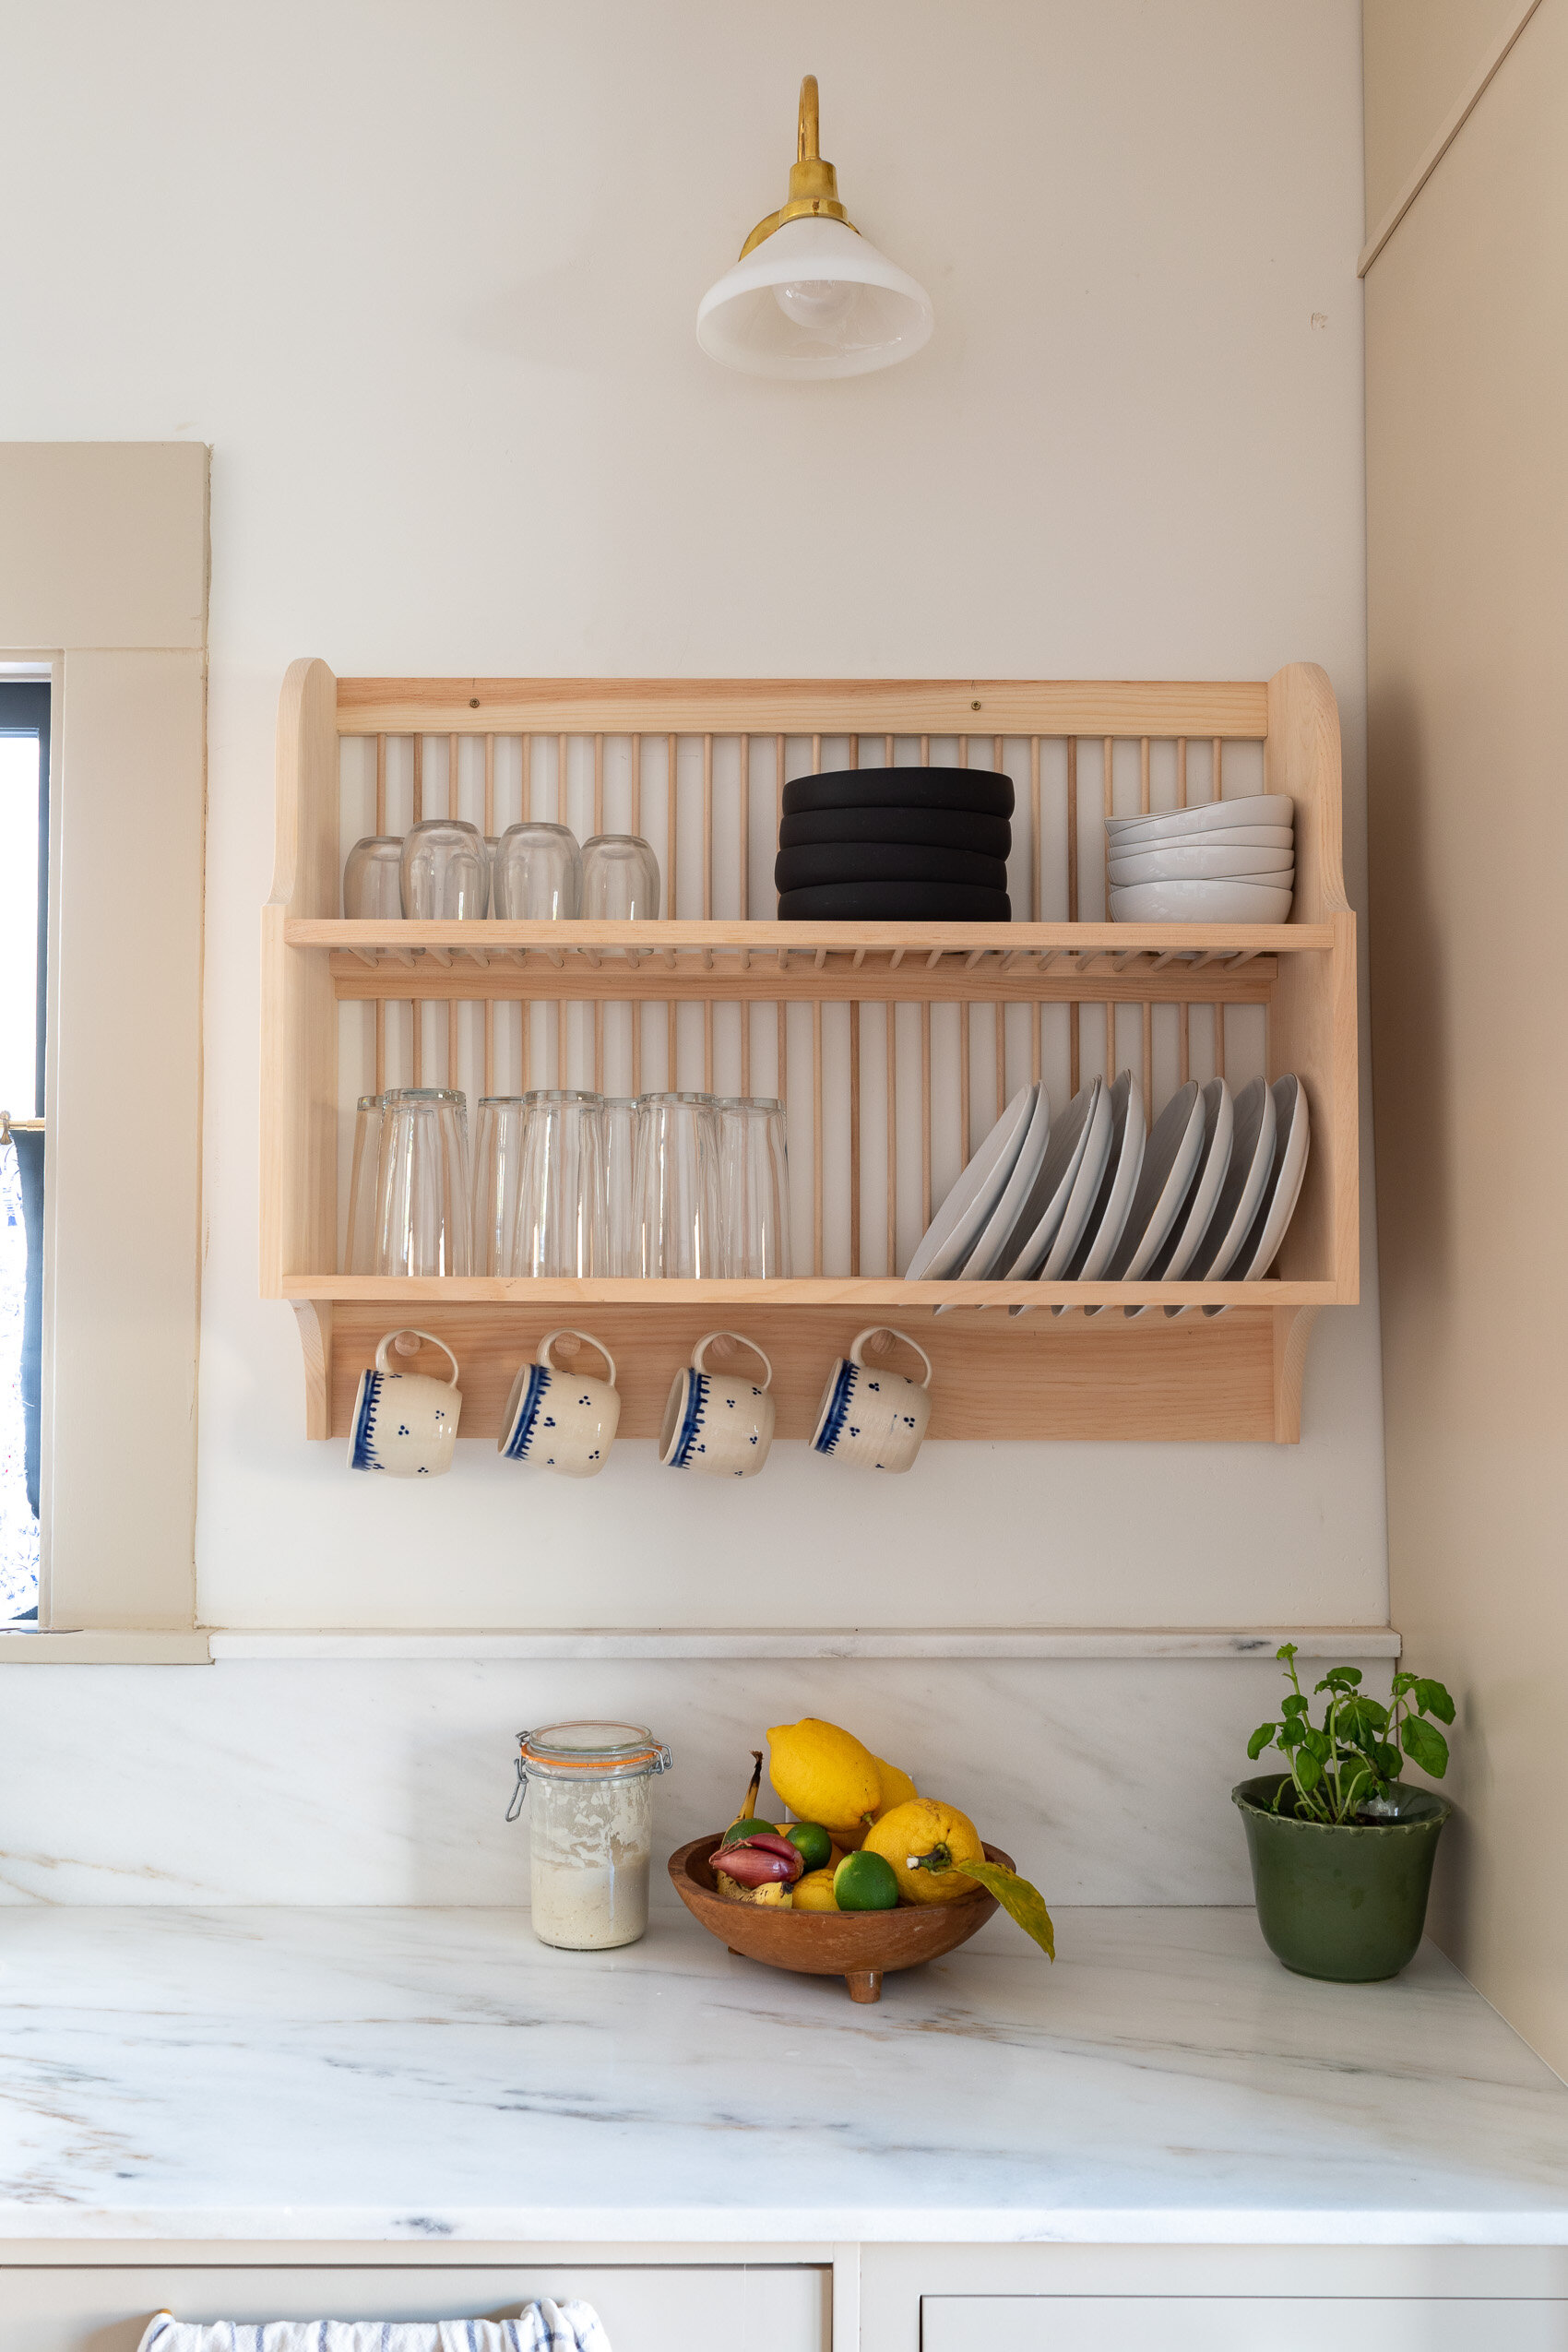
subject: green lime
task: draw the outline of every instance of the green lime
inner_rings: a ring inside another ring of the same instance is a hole
[[[746,1817],[737,1821],[727,1829],[720,1841],[720,1849],[737,1842],[746,1840],[760,1832],[778,1835],[775,1824],[754,1817]]]
[[[832,1840],[828,1829],[814,1822],[795,1822],[788,1826],[783,1835],[801,1851],[806,1871],[810,1871],[826,1867],[832,1849]]]
[[[835,1872],[833,1883],[835,1898],[841,1911],[884,1910],[897,1906],[898,1883],[891,1865],[878,1853],[862,1849],[846,1855]]]

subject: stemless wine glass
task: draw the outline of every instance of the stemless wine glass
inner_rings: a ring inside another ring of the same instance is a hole
[[[456,817],[429,818],[413,826],[404,839],[401,869],[402,911],[410,920],[482,920],[489,909],[489,871],[483,839],[475,826]]]
[[[646,1277],[711,1278],[720,1272],[720,1235],[716,1118],[713,1098],[702,1093],[661,1093],[642,1097],[639,1118],[636,1210],[641,1253],[641,1272]]]
[[[519,1202],[528,1109],[525,1098],[482,1098],[478,1104],[478,1123],[474,1145],[474,1187],[472,1218],[472,1261],[474,1273],[481,1275],[513,1275],[518,1270],[516,1258]]]
[[[575,835],[564,825],[529,820],[508,827],[498,842],[494,873],[497,915],[511,921],[576,920],[580,911],[582,888],[582,856]]]
[[[380,1139],[385,1098],[379,1094],[358,1098],[349,1192],[349,1210],[342,1272],[352,1275],[370,1275],[375,1272],[376,1188]]]
[[[601,1132],[602,1161],[602,1214],[595,1272],[615,1277],[636,1277],[642,1273],[642,1253],[636,1216],[636,1157],[640,1105],[635,1098],[606,1098],[602,1105]]]
[[[366,837],[358,841],[348,854],[343,875],[343,912],[348,919],[375,920],[400,919],[403,914],[401,879],[402,838],[398,837]]]
[[[514,1265],[517,1273],[538,1277],[585,1277],[593,1273],[600,1227],[602,1176],[600,1097],[586,1090],[535,1090],[523,1098],[527,1108]]]
[[[585,919],[613,921],[656,920],[659,909],[659,873],[654,851],[647,840],[635,836],[605,835],[592,837],[583,845],[582,911]]]
[[[404,1089],[387,1093],[383,1115],[376,1190],[376,1273],[392,1276],[467,1275],[470,1262],[470,1188],[465,1096],[448,1089]]]
[[[778,1278],[790,1272],[789,1196],[784,1113],[780,1103],[772,1098],[725,1099],[717,1103],[723,1272],[731,1277]]]

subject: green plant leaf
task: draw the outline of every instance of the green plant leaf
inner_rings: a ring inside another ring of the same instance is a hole
[[[1408,1694],[1416,1687],[1417,1678],[1412,1673],[1401,1671],[1393,1676],[1391,1687],[1392,1696],[1396,1700]]]
[[[1444,1724],[1452,1724],[1455,1719],[1455,1703],[1443,1684],[1434,1680],[1419,1678],[1414,1686],[1416,1705],[1421,1713],[1434,1716]]]
[[[1372,1750],[1373,1759],[1380,1776],[1385,1780],[1394,1780],[1399,1776],[1400,1758],[1397,1749],[1386,1742],[1379,1741]]]
[[[1308,1702],[1304,1695],[1293,1693],[1283,1701],[1282,1713],[1288,1716],[1303,1714],[1307,1711]]]
[[[1278,1728],[1278,1745],[1288,1752],[1300,1745],[1308,1728],[1300,1717],[1291,1717],[1283,1722]]]
[[[1303,1725],[1302,1744],[1306,1752],[1320,1766],[1329,1761],[1332,1751],[1326,1733],[1309,1725]]]
[[[1308,1749],[1304,1749],[1296,1761],[1295,1770],[1301,1788],[1309,1793],[1315,1789],[1322,1776],[1322,1767],[1316,1756]]]
[[[1291,1642],[1287,1642],[1277,1649],[1276,1655],[1277,1660],[1288,1664],[1295,1658],[1298,1654],[1298,1645]]]
[[[1250,1760],[1255,1761],[1265,1748],[1272,1743],[1277,1726],[1269,1723],[1258,1727],[1250,1737],[1247,1745],[1247,1753]]]
[[[1408,1716],[1400,1727],[1404,1750],[1421,1769],[1436,1778],[1444,1777],[1449,1756],[1448,1744],[1442,1734],[1420,1716]]]
[[[955,1863],[956,1871],[980,1883],[1053,1961],[1055,1957],[1053,1923],[1040,1894],[1030,1883],[1016,1874],[986,1859]]]

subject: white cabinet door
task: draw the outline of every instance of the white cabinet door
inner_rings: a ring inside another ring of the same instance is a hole
[[[1561,2300],[1445,2299],[979,2296],[921,2299],[921,2352],[1300,2352],[1309,2345],[1365,2345],[1382,2352],[1568,2352],[1568,2302]]]
[[[587,2299],[598,2309],[614,2352],[828,2352],[831,2271],[805,2265],[641,2267],[533,2265],[423,2268],[319,2266],[256,2267],[150,2264],[112,2268],[0,2267],[0,2352],[133,2352],[150,2316],[163,2308],[184,2320],[259,2322],[276,2319],[431,2319],[509,2315],[536,2296]]]

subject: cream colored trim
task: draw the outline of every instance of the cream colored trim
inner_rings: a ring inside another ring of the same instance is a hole
[[[213,1660],[315,1660],[462,1659],[529,1661],[897,1659],[1163,1659],[1267,1658],[1288,1639],[1309,1659],[1397,1658],[1402,1638],[1392,1627],[1340,1628],[1174,1630],[1117,1629],[724,1629],[444,1633],[435,1631],[331,1632],[212,1630],[209,1638]]]
[[[0,1629],[0,1666],[54,1664],[75,1665],[122,1664],[206,1665],[211,1662],[208,1637],[196,1633],[83,1629],[73,1631],[13,1632]]]
[[[1363,278],[1414,202],[1538,6],[1541,0],[1521,0],[1512,18],[1484,55],[1461,95],[1362,249],[1358,261],[1358,276]]]

